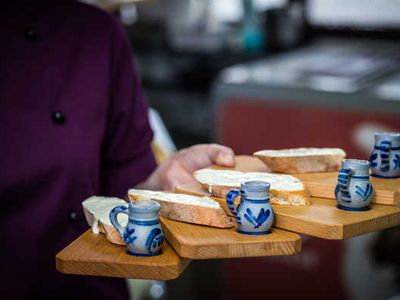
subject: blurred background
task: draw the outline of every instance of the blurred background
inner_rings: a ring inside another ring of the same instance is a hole
[[[342,147],[351,158],[368,158],[373,144],[373,133],[377,131],[400,131],[400,0],[178,0],[100,1],[90,0],[91,4],[100,6],[116,15],[124,25],[131,41],[149,104],[157,112],[177,149],[199,143],[216,142],[232,147],[237,154],[252,154],[255,150],[289,148],[304,146],[329,147]],[[380,233],[370,234],[344,241],[329,241],[303,236],[303,251],[298,255],[290,257],[201,261],[193,262],[179,279],[168,282],[133,281],[135,299],[244,299],[264,295],[262,299],[287,299],[295,297],[311,299],[399,299],[400,277],[400,231],[395,228]]]

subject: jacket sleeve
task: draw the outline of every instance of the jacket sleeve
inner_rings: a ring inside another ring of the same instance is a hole
[[[151,143],[153,134],[149,124],[148,115],[148,107],[142,89],[140,80],[133,60],[131,47],[125,33],[119,24],[116,24],[112,40],[111,50],[110,83],[109,92],[110,90],[107,126],[102,148],[102,164],[101,187],[103,195],[116,196],[120,197],[126,195],[127,190],[147,178],[156,167],[155,159],[151,147]]]

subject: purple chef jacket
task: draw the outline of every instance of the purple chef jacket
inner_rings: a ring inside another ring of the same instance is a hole
[[[55,268],[55,254],[89,228],[84,218],[81,203],[87,197],[92,195],[123,196],[129,188],[146,179],[155,167],[155,161],[149,145],[152,138],[147,116],[147,108],[132,60],[132,52],[122,28],[108,13],[75,1],[47,0],[17,1],[1,3],[0,16],[0,197],[1,202],[0,217],[0,275],[0,294],[2,299],[127,299],[127,290],[124,280],[119,279],[59,274]]]

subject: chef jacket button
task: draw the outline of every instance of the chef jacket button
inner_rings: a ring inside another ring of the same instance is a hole
[[[33,41],[37,41],[39,38],[39,36],[35,29],[31,27],[29,27],[25,29],[25,37],[30,40]]]
[[[65,114],[63,112],[59,111],[54,111],[52,114],[52,119],[55,124],[61,125],[65,123]]]
[[[79,218],[79,214],[75,211],[71,210],[68,215],[68,218],[70,222],[76,222]]]

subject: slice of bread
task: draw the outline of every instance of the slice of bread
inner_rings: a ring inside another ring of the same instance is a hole
[[[122,245],[126,244],[122,240],[118,232],[115,228],[111,223],[109,217],[111,210],[115,207],[120,205],[127,206],[128,204],[127,202],[121,199],[117,198],[106,197],[92,196],[82,202],[85,217],[88,223],[92,228],[92,232],[96,234],[100,233],[104,233],[108,241],[115,244]],[[119,214],[117,218],[121,225],[124,226],[128,223],[128,216],[125,214]]]
[[[230,189],[239,189],[242,182],[258,180],[270,183],[270,200],[272,204],[289,205],[293,205],[297,206],[310,204],[309,194],[302,182],[293,176],[259,172],[243,172],[231,170],[200,169],[194,173],[194,177],[200,182],[204,189],[209,191],[214,196],[220,198],[225,198]]]
[[[129,199],[133,201],[147,199],[151,199],[161,204],[160,215],[170,219],[196,224],[222,228],[229,228],[234,226],[230,219],[218,202],[209,197],[201,197],[183,194],[179,194],[155,191],[131,189],[128,192]]]
[[[341,165],[341,161],[345,158],[346,154],[342,149],[338,148],[295,148],[293,149],[271,150],[263,150],[255,152],[254,155],[266,164],[273,172],[288,173],[292,174],[297,173],[328,172],[331,171],[338,171]]]

